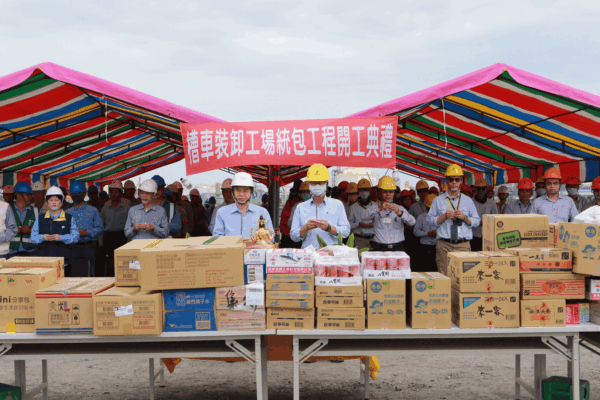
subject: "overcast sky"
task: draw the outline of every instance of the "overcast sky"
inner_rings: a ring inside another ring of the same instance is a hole
[[[304,119],[342,117],[493,64],[503,62],[595,94],[600,94],[600,1],[429,1],[313,1],[291,2],[280,1],[216,2],[186,1],[0,1],[0,76],[46,61],[49,61],[121,84],[189,108],[229,121]],[[191,176],[193,183],[213,183],[229,175],[219,171]],[[160,173],[170,180],[184,176],[184,166],[181,162],[161,169]]]

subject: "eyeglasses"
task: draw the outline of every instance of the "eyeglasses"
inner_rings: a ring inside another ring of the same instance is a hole
[[[447,178],[447,181],[450,182],[459,182],[463,179],[461,178]]]

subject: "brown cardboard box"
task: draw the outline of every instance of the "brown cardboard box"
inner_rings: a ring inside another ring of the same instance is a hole
[[[595,324],[600,325],[600,301],[591,301],[590,304],[590,322]]]
[[[521,275],[522,284],[521,293],[521,299],[585,299],[585,276],[568,273],[525,273]]]
[[[524,248],[532,248],[549,247],[548,228],[549,220],[548,216],[544,215],[526,214],[519,214],[515,215],[505,214],[503,215],[484,215],[482,220],[483,236],[483,250],[488,251],[498,251],[506,249],[519,247]]]
[[[6,268],[55,268],[57,271],[57,279],[60,279],[64,277],[64,257],[14,257],[7,260],[2,261],[1,267]]]
[[[368,329],[406,329],[406,280],[400,279],[383,280],[369,279],[367,282],[367,305],[366,309],[367,315],[367,325]]]
[[[558,236],[559,228],[559,223],[549,223],[549,247],[557,247]]]
[[[218,237],[195,237],[187,239],[166,239],[150,247],[145,248],[140,251],[140,260],[143,267],[142,282],[142,288],[147,291],[156,290],[225,287],[242,286],[244,282],[243,251],[243,241],[241,236],[220,236]]]
[[[36,291],[35,302],[36,333],[41,334],[72,333],[93,333],[93,296],[105,291],[114,285],[114,278],[63,278],[53,285],[44,289]]]
[[[217,330],[221,331],[232,330],[262,330],[266,329],[266,319],[264,306],[256,311],[258,312],[223,310],[216,310],[216,316]]]
[[[246,296],[247,286],[238,286],[236,287],[215,288],[215,309],[228,310],[249,311],[255,307],[246,305]],[[261,292],[262,302],[260,306],[264,309],[264,288],[260,288]]]
[[[573,251],[573,272],[575,273],[596,276],[600,276],[600,227],[596,225],[576,223],[566,223],[562,222],[559,224],[556,247],[567,248]]]
[[[162,292],[144,292],[138,287],[113,287],[93,296],[94,325],[93,330],[95,336],[140,335],[156,335],[162,333],[164,325]]]
[[[544,327],[553,326],[562,327],[566,326],[565,318],[566,302],[564,299],[558,300],[542,300],[521,300],[521,327]]]
[[[365,330],[365,307],[360,308],[317,308],[317,329],[338,330]]]
[[[548,248],[519,248],[515,249],[506,249],[505,252],[519,256],[520,272],[571,272],[572,268],[572,253],[570,249]]]
[[[315,325],[315,309],[292,309],[270,308],[267,311],[267,329],[296,330],[313,330]]]
[[[266,294],[266,301],[265,306],[269,308],[285,308],[308,309],[314,308],[315,300],[314,292],[296,291],[268,291]]]
[[[314,274],[267,274],[266,283],[266,290],[269,291],[314,291]]]
[[[411,275],[410,287],[407,304],[408,318],[410,325],[413,329],[449,329],[452,327],[451,320],[451,279],[437,272],[419,273],[413,272]]]
[[[520,326],[519,311],[520,313],[518,293],[460,293],[454,289],[452,291],[452,321],[460,328],[516,328]]]
[[[317,296],[316,299],[315,304],[317,308],[321,307],[334,308],[353,308],[364,307],[364,294],[359,296]]]
[[[489,252],[454,252],[448,253],[448,258],[449,262],[448,269],[449,276],[452,281],[452,288],[464,293],[519,292],[519,256],[509,254],[502,252]]]
[[[360,296],[364,295],[364,290],[362,286],[315,286],[315,292],[317,297],[322,296],[335,297],[333,296],[349,297],[353,297]]]
[[[2,268],[0,271],[0,332],[5,333],[9,332],[14,333],[35,333],[35,292],[50,286],[56,283],[56,268],[31,268],[27,269],[9,268]]]
[[[115,286],[141,286],[141,272],[140,251],[145,248],[153,246],[164,240],[162,239],[141,239],[137,240],[134,240],[115,250],[114,254],[115,274]]]

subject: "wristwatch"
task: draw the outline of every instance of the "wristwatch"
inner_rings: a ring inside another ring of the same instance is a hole
[[[326,230],[327,232],[331,232],[331,226],[328,222],[328,226]]]

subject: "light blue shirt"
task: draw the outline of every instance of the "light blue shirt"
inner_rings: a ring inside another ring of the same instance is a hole
[[[420,243],[424,245],[437,245],[437,239],[429,237],[428,234],[429,232],[437,229],[436,224],[432,223],[427,219],[428,215],[427,213],[423,213],[418,216],[414,230],[414,234],[416,237],[420,237]]]
[[[219,210],[228,205],[224,202],[222,202],[222,203],[214,207],[214,209],[212,210],[209,227],[209,231],[212,233],[214,229],[216,222],[216,218],[218,211]]]
[[[79,242],[82,243],[94,241],[98,241],[99,236],[104,233],[104,229],[100,214],[97,208],[84,203],[80,208],[76,204],[65,211],[68,214],[72,215],[76,221],[78,228],[87,230],[87,235],[79,237]]]
[[[125,235],[129,241],[136,239],[149,239],[166,238],[169,232],[168,229],[169,225],[165,211],[163,207],[152,203],[151,207],[146,211],[143,204],[136,205],[130,208],[124,230]],[[156,228],[152,231],[142,230],[135,231],[133,228],[136,223],[147,224],[152,224]]]
[[[422,214],[427,214],[427,209],[425,205],[422,201],[418,201],[418,202],[411,205],[409,211],[410,214],[416,219]]]
[[[559,194],[559,195],[556,201],[550,200],[547,195],[536,198],[530,211],[530,213],[534,214],[549,215],[549,223],[568,222],[572,222],[579,213],[574,202],[570,197]]]
[[[370,201],[364,206],[357,201],[351,207],[349,222],[353,232],[356,234],[365,235],[374,235],[374,228],[364,228],[359,226],[359,223],[373,223],[373,217],[367,217],[368,208],[376,204]]]
[[[171,221],[168,221],[169,231],[169,232],[172,236],[176,235],[181,231],[183,226],[181,220],[181,218],[178,211],[177,212],[177,207],[175,204],[171,203],[170,202],[170,206],[173,210],[173,217]],[[164,206],[167,200],[163,200],[162,204],[161,202],[161,206],[164,210]],[[168,220],[170,216],[166,214],[166,210],[165,209],[165,214]]]
[[[434,199],[427,218],[429,222],[437,226],[437,239],[452,239],[451,234],[451,228],[453,221],[450,219],[445,219],[440,225],[436,225],[438,217],[444,214],[451,209],[448,204],[449,199],[453,207],[456,207],[465,214],[465,216],[471,218],[471,223],[470,227],[465,220],[458,228],[458,239],[472,240],[473,235],[472,228],[480,225],[481,221],[472,199],[460,193],[455,199],[451,199],[447,192]]]
[[[373,240],[378,243],[383,244],[393,244],[405,241],[404,228],[404,224],[410,226],[414,226],[416,222],[415,218],[402,206],[398,206],[402,214],[400,216],[393,211],[387,210],[379,210],[379,204],[372,204],[367,211],[366,216],[373,218],[375,236]]]
[[[531,199],[530,201],[526,206],[525,206],[519,199],[508,202],[506,210],[506,214],[526,214],[530,213],[533,206],[533,202]]]
[[[273,232],[273,225],[268,211],[264,208],[250,203],[246,211],[243,215],[235,203],[220,208],[217,212],[213,234],[215,236],[241,236],[245,239],[251,238],[251,228],[255,233],[258,228],[258,221],[261,215],[266,221],[266,228]]]
[[[55,220],[61,216],[64,211],[61,209],[59,214],[55,216],[49,211],[45,214],[41,214],[36,220],[32,228],[31,237],[32,242],[39,244],[45,241],[44,236],[39,234],[39,222],[40,218],[45,218],[49,216],[53,220]],[[72,216],[71,221],[70,234],[60,235],[60,241],[67,245],[70,245],[78,242],[80,236],[79,233],[79,227],[78,229],[76,218]]]
[[[338,240],[337,236],[318,228],[308,231],[304,239],[300,235],[300,228],[306,224],[309,219],[316,219],[327,220],[331,226],[334,226],[337,232],[345,238],[350,234],[350,226],[348,221],[343,203],[336,199],[325,197],[318,207],[313,198],[297,204],[293,219],[290,235],[291,239],[297,242],[302,241],[302,249],[311,245],[318,250],[320,246],[317,239],[318,234],[328,245],[337,244]]]

